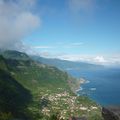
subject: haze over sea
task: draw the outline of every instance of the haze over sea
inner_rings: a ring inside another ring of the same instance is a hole
[[[81,85],[82,89],[78,92],[78,94],[87,95],[92,99],[98,103],[98,104],[103,105],[120,105],[120,68],[104,68],[106,69],[98,70],[90,70],[86,71],[88,70],[83,71],[77,70],[69,70],[68,72],[75,77],[79,78],[81,77],[83,78],[88,81],[85,84]]]

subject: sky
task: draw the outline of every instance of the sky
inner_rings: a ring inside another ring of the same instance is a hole
[[[0,0],[0,48],[5,49],[13,49],[23,51],[29,54],[36,54],[44,57],[51,58],[56,58],[74,61],[82,61],[100,64],[104,64],[108,65],[113,64],[120,64],[120,6],[120,0]]]

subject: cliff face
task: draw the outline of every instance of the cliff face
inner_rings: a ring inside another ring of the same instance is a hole
[[[120,106],[113,106],[109,107],[103,107],[102,110],[102,115],[104,119],[105,120],[120,120]]]

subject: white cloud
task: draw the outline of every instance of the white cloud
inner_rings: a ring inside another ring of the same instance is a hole
[[[40,25],[40,19],[37,15],[32,13],[32,9],[36,6],[35,5],[36,0],[1,0],[0,3],[0,48],[9,49],[18,49],[24,46],[23,44],[22,46],[22,39],[27,35],[30,33]]]
[[[80,46],[84,44],[81,42],[76,42],[71,44],[71,45],[76,46]]]
[[[81,42],[76,42],[74,43],[70,43],[66,45],[63,45],[64,48],[73,48],[80,47],[84,44]]]
[[[73,43],[68,43],[66,46],[65,43],[55,43],[57,44],[53,46],[45,45],[31,46],[31,48],[40,49],[47,49],[45,50],[50,49],[61,49],[65,48],[63,49],[70,48],[74,48],[82,46],[84,44],[81,42],[77,42]]]
[[[96,62],[101,63],[107,63],[107,60],[104,60],[106,59],[102,56],[96,56],[94,59],[95,62],[98,63]]]
[[[62,43],[60,47],[59,45],[58,47],[69,48],[76,48],[80,47],[85,43],[81,42],[76,42],[72,43]]]
[[[73,54],[65,54],[61,55],[58,55],[57,58],[65,60],[73,61],[77,61],[90,63],[104,65],[120,65],[120,55],[114,56],[113,55],[109,56],[94,55],[87,55],[75,54],[77,55]]]
[[[33,46],[33,48],[38,49],[52,49],[56,47],[51,46]]]
[[[91,58],[91,56],[84,55],[76,54],[63,54],[65,55],[58,56],[58,58],[71,61],[83,61],[88,62]]]

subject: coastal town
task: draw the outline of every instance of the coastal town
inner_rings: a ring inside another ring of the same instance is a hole
[[[97,114],[100,110],[101,108],[97,105],[95,105],[91,100],[91,104],[87,104],[87,98],[81,96],[81,97],[75,95],[71,95],[69,92],[65,91],[64,91],[60,93],[55,93],[49,94],[50,91],[49,90],[47,94],[47,91],[46,94],[44,94],[40,99],[41,103],[40,107],[41,106],[42,113],[47,116],[50,116],[52,112],[55,112],[59,114],[60,118],[60,120],[65,120],[69,119],[70,116],[78,116],[76,117],[86,116],[86,114],[90,114],[94,112],[95,113]],[[62,88],[57,88],[60,90],[62,90]]]

